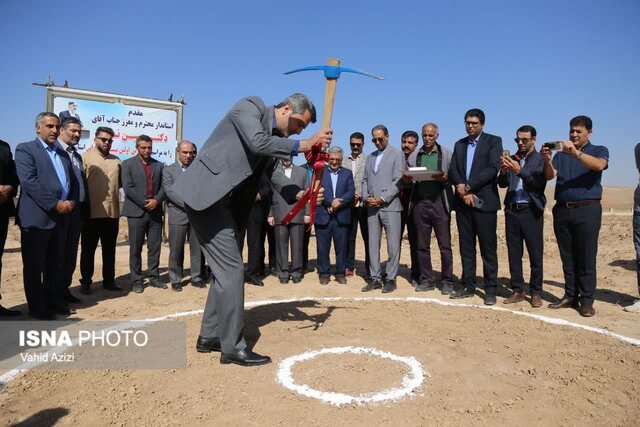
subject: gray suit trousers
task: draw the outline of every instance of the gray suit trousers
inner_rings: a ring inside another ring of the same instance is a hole
[[[198,241],[191,229],[190,224],[169,224],[169,246],[170,248],[168,272],[170,283],[181,283],[183,276],[184,254],[185,241],[188,237],[190,248],[190,268],[191,280],[198,278],[204,280],[202,268],[202,252]]]
[[[375,208],[368,208],[369,255],[370,257],[370,275],[373,280],[381,280],[381,268],[380,253],[382,230],[384,229],[386,235],[387,245],[388,261],[386,267],[387,280],[395,280],[398,273],[400,256],[401,228],[401,211],[385,211]]]
[[[304,233],[306,224],[293,223],[288,225],[277,225],[273,228],[275,232],[276,250],[277,274],[280,279],[299,278],[303,276],[303,254],[302,250],[304,241]],[[289,248],[291,251],[291,264],[289,264]]]
[[[215,278],[213,284],[210,288],[204,310],[200,333],[202,337],[211,338],[220,337],[222,353],[233,353],[246,349],[246,343],[242,334],[242,330],[244,326],[244,266],[236,234],[236,225],[233,215],[229,198],[225,197],[204,210],[196,211],[186,205],[186,209],[192,229],[200,243],[207,262],[211,269]]]
[[[132,217],[127,217],[130,247],[130,278],[132,282],[142,281],[142,259],[141,255],[145,237],[147,235],[148,263],[148,277],[158,279],[160,274],[158,270],[162,240],[162,218],[157,216],[152,216],[145,212],[143,216],[138,218]]]

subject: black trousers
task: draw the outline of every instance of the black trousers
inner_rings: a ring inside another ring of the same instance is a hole
[[[544,213],[534,208],[522,208],[524,209],[505,210],[505,229],[511,280],[511,287],[514,292],[520,292],[524,290],[524,282],[522,260],[525,243],[528,251],[531,271],[529,285],[532,293],[541,293],[543,285],[543,237]]]
[[[9,218],[8,216],[0,216],[0,291],[1,289],[1,284],[2,262],[2,257],[7,236],[8,232],[8,228]],[[0,297],[1,300],[1,294]]]
[[[483,267],[484,282],[486,295],[495,295],[497,286],[497,273],[498,269],[497,254],[497,237],[496,233],[497,223],[497,212],[485,212],[466,206],[459,208],[456,212],[456,221],[459,233],[460,254],[462,261],[462,276],[463,286],[468,289],[475,289],[476,285],[476,237],[479,244]]]
[[[127,217],[129,235],[130,249],[130,257],[129,261],[131,282],[143,281],[142,270],[142,259],[141,255],[145,238],[147,236],[148,278],[159,279],[159,262],[161,250],[162,236],[162,216],[157,214],[150,214],[146,212],[140,217]]]
[[[412,215],[407,211],[403,210],[401,213],[401,217],[400,248],[402,248],[402,240],[404,233],[405,225],[407,229],[410,252],[411,272],[411,279],[420,282],[420,271],[417,253],[417,237],[415,225]]]
[[[364,243],[366,276],[370,276],[369,271],[370,260],[369,253],[368,235],[367,212],[367,207],[352,207],[352,220],[349,231],[347,255],[346,264],[346,268],[350,270],[354,269],[355,262],[356,242],[358,226],[359,226],[362,237]]]
[[[91,284],[94,271],[95,253],[99,241],[101,245],[102,259],[102,271],[103,285],[109,286],[115,284],[115,261],[117,236],[119,231],[119,219],[115,218],[98,218],[94,219],[90,219],[84,224],[81,235],[81,253],[80,260],[81,278],[80,282],[83,284]]]
[[[553,207],[554,229],[562,262],[565,282],[565,295],[570,298],[579,298],[582,303],[593,303],[597,280],[596,271],[596,264],[599,232],[601,224],[602,208],[600,204],[567,209],[557,204]]]
[[[63,266],[62,255],[64,251],[66,234],[63,225],[57,224],[53,229],[27,229],[21,228],[21,239],[24,288],[28,306],[31,313],[42,313],[52,309],[67,306],[63,298],[67,289],[62,280],[61,274]]]
[[[266,219],[264,208],[261,203],[255,203],[251,209],[248,220],[246,232],[247,238],[247,262],[246,273],[248,277],[253,277],[257,278],[261,276],[264,270],[265,246],[265,238],[267,234],[267,229],[268,225]]]

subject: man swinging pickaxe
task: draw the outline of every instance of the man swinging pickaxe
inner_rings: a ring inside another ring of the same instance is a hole
[[[330,128],[331,122],[337,81],[340,76],[341,72],[347,72],[360,74],[380,80],[384,80],[384,77],[376,76],[372,74],[351,68],[340,67],[340,60],[329,58],[326,66],[309,66],[286,72],[285,74],[290,74],[302,71],[317,70],[323,70],[325,75],[326,82],[322,121],[321,128]],[[310,202],[310,218],[309,229],[314,225],[316,202],[324,168],[324,163],[328,158],[328,154],[321,150],[321,145],[317,144],[312,151],[306,154],[307,161],[313,170],[311,185],[304,195],[296,204],[290,212],[285,216],[281,222],[283,225],[287,225],[303,207],[308,202]]]

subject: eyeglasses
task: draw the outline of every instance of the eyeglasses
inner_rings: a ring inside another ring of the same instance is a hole
[[[360,147],[364,145],[361,143],[350,143],[350,146],[353,147]]]
[[[113,141],[113,139],[102,137],[97,137],[95,138],[103,142],[104,143],[112,143]]]
[[[376,143],[376,142],[380,143],[384,141],[386,137],[384,137],[374,138],[376,137],[372,138],[372,142]]]
[[[521,142],[525,144],[531,141],[531,138],[516,138],[518,137],[514,138],[514,141],[517,143]]]
[[[479,121],[465,121],[465,125],[468,126],[473,126],[473,127],[481,125]]]

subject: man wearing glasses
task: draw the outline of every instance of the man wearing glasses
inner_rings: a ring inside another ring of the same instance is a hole
[[[102,281],[104,290],[119,291],[123,289],[115,283],[115,265],[116,243],[119,227],[120,208],[119,201],[119,190],[121,186],[121,160],[110,152],[115,131],[108,127],[98,127],[95,132],[94,148],[82,154],[83,164],[87,182],[87,191],[90,203],[90,214],[82,229],[81,236],[81,253],[80,258],[81,282],[81,293],[90,295],[94,268],[95,252],[99,241],[101,245],[102,259]]]
[[[367,158],[362,184],[362,197],[367,206],[371,281],[362,289],[363,293],[382,288],[383,293],[393,292],[396,288],[396,277],[398,272],[400,252],[400,239],[402,206],[399,196],[405,162],[403,153],[399,150],[389,146],[389,136],[388,129],[383,125],[377,125],[372,130],[372,140],[378,149]],[[382,281],[380,255],[382,228],[386,233],[388,260],[386,267],[386,277],[384,285]]]
[[[449,171],[449,181],[455,185],[456,195],[455,201],[456,219],[459,232],[460,253],[462,260],[462,289],[453,292],[449,298],[456,299],[474,297],[476,284],[476,238],[478,239],[483,265],[485,291],[484,304],[489,305],[496,305],[497,273],[498,269],[497,256],[497,211],[501,207],[496,182],[496,177],[500,168],[502,152],[502,141],[499,136],[483,133],[485,118],[483,110],[473,108],[466,112],[464,120],[468,136],[456,141]]]
[[[366,160],[366,156],[363,155],[364,135],[358,131],[350,135],[351,155],[343,161],[343,167],[352,171],[355,187],[355,192],[354,201],[351,210],[351,222],[349,232],[345,275],[348,277],[354,275],[357,230],[359,225],[363,241],[364,241],[366,278],[370,278],[369,269],[369,258],[368,235],[367,217],[366,213],[367,209],[363,204],[362,197],[362,180],[364,173]]]
[[[504,202],[506,238],[508,253],[511,281],[512,295],[504,300],[505,304],[519,303],[525,300],[524,282],[522,265],[523,249],[523,240],[529,253],[530,269],[530,278],[531,306],[537,308],[543,306],[541,297],[543,281],[543,238],[544,210],[546,203],[546,198],[544,192],[546,185],[546,180],[544,176],[544,163],[542,157],[536,150],[535,145],[537,132],[533,126],[525,125],[518,129],[514,140],[518,148],[516,154],[502,157],[498,185],[507,190]]]

